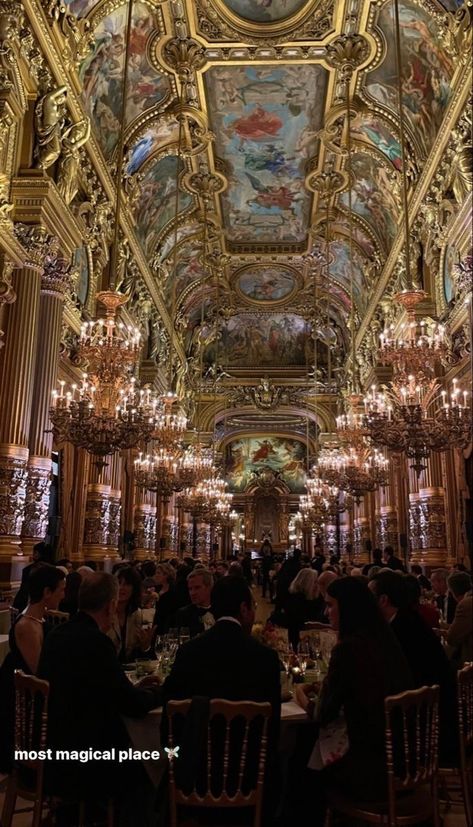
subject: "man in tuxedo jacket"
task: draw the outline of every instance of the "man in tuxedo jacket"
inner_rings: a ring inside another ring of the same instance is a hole
[[[69,622],[59,625],[45,637],[37,675],[50,683],[48,718],[48,747],[57,750],[86,750],[91,747],[101,751],[128,748],[131,742],[121,716],[143,718],[149,710],[160,705],[162,691],[156,679],[145,679],[143,686],[131,684],[119,663],[113,643],[106,633],[110,629],[115,614],[118,594],[118,579],[108,573],[93,573],[82,582],[79,592],[79,611]],[[114,795],[126,792],[133,785],[146,784],[146,771],[138,762],[98,761],[58,761],[47,761],[46,778],[48,789],[62,797],[97,799],[108,794]]]
[[[437,607],[443,616],[443,620],[449,624],[452,623],[455,615],[456,603],[454,596],[449,592],[447,583],[448,573],[447,569],[439,568],[431,572],[431,586],[434,593],[434,599]]]
[[[408,607],[408,592],[404,576],[397,572],[383,570],[372,577],[369,583],[370,590],[375,594],[382,613],[398,640],[413,675],[415,688],[437,684],[440,688],[440,732],[439,747],[442,762],[449,764],[455,760],[457,746],[455,736],[456,729],[455,724],[455,679],[445,651],[439,638],[418,613]]]
[[[187,584],[191,603],[179,609],[175,615],[170,625],[173,625],[179,628],[189,628],[190,636],[194,637],[213,625],[214,621],[211,605],[211,594],[213,583],[213,577],[210,571],[202,568],[195,568],[187,577]]]
[[[272,764],[276,754],[276,745],[279,731],[281,700],[279,659],[275,651],[263,645],[250,635],[255,616],[255,606],[251,590],[244,579],[230,575],[219,580],[212,590],[212,611],[216,621],[214,626],[180,647],[170,674],[163,685],[164,701],[185,699],[197,696],[211,699],[218,698],[235,701],[271,702],[272,712],[268,733],[268,770],[270,779],[266,785],[267,793],[274,781],[274,768]],[[163,715],[163,744],[166,737],[166,716]],[[275,800],[275,795],[268,794],[268,798]]]
[[[449,627],[446,636],[448,647],[447,652],[455,669],[461,668],[466,661],[471,661],[473,657],[473,600],[471,575],[467,572],[455,571],[448,576],[448,587],[456,602],[456,609],[453,621]]]

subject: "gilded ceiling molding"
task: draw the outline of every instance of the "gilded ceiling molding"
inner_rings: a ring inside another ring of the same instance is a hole
[[[333,30],[335,13],[333,0],[309,0],[295,13],[280,21],[257,23],[247,20],[235,13],[221,0],[194,0],[194,30],[209,42],[235,42],[253,44],[264,43],[296,42],[323,40]]]

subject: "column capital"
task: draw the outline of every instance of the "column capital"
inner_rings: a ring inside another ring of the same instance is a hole
[[[70,288],[72,284],[72,270],[70,262],[60,255],[47,255],[44,265],[41,284],[41,293],[52,295],[63,300],[66,293]]]
[[[15,234],[25,251],[26,255],[24,265],[42,273],[48,256],[54,256],[58,253],[59,247],[59,241],[57,237],[50,235],[46,229],[40,225],[36,224],[31,225],[20,223],[15,224]]]

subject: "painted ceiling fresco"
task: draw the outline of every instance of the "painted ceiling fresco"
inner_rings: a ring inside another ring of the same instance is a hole
[[[222,363],[230,367],[260,367],[305,366],[312,358],[313,347],[309,326],[303,318],[294,314],[277,313],[263,316],[241,313],[230,318],[223,328],[219,342],[210,344],[205,353],[206,363],[212,363],[217,356]]]
[[[74,15],[78,18],[82,18],[88,15],[91,10],[96,6],[97,6],[100,0],[65,0],[65,4]]]
[[[388,251],[397,233],[397,218],[399,217],[400,207],[393,194],[393,183],[388,175],[384,165],[365,153],[357,152],[352,155],[352,167],[354,183],[352,190],[352,211],[368,222],[372,230],[378,238],[384,250]],[[348,192],[343,192],[340,197],[341,204],[348,209],[349,205]]]
[[[334,240],[330,245],[333,260],[330,266],[330,275],[342,284],[348,297],[350,297],[351,283],[350,248],[348,240]],[[363,263],[359,255],[354,249],[353,254],[353,264],[354,294],[355,304],[359,307],[365,305],[368,298],[366,294],[363,270]],[[351,305],[351,298],[347,304]]]
[[[201,239],[197,239],[193,237],[184,241],[178,248],[176,268],[174,274],[171,270],[170,276],[166,284],[166,296],[170,298],[172,294],[173,282],[174,282],[175,297],[178,297],[190,284],[203,278],[209,274],[203,270],[202,253],[203,251]],[[172,268],[173,263],[171,260],[170,264]]]
[[[177,121],[171,120],[154,124],[141,135],[131,147],[128,152],[126,171],[128,175],[132,175],[139,171],[144,162],[158,149],[168,144],[177,144],[179,131]]]
[[[176,179],[178,159],[172,155],[151,163],[144,175],[140,189],[140,198],[136,208],[135,215],[137,234],[143,246],[145,253],[152,254],[157,244],[158,239],[162,230],[175,216],[176,202]],[[190,206],[193,201],[192,197],[180,189],[178,210],[179,214]],[[180,161],[180,175],[185,169],[184,163]]]
[[[234,13],[247,20],[259,23],[273,22],[288,18],[294,14],[306,5],[307,0],[223,0],[223,4]]]
[[[353,137],[364,142],[373,147],[383,154],[392,164],[397,171],[402,170],[401,148],[399,142],[381,119],[370,113],[360,113],[353,119],[352,124]]]
[[[121,120],[123,73],[125,50],[125,33],[127,8],[126,4],[112,12],[99,23],[94,33],[93,49],[80,65],[79,75],[83,85],[83,99],[86,110],[90,114],[98,140],[106,156],[110,156],[116,146]],[[170,81],[150,64],[147,54],[148,41],[155,31],[154,15],[145,3],[136,3],[133,12],[133,24],[130,47],[130,68],[126,106],[126,120],[129,124],[139,115],[163,100],[171,92]]]
[[[452,62],[441,45],[437,24],[429,14],[417,5],[403,0],[400,4],[400,22],[403,47],[402,60],[402,79],[403,101],[408,122],[422,152],[426,156],[436,137],[451,95],[450,81],[453,73]],[[365,88],[371,97],[391,110],[397,111],[397,79],[395,47],[393,32],[393,3],[389,2],[380,9],[378,25],[383,34],[386,45],[386,56],[379,66],[367,75]]]
[[[228,169],[229,185],[222,198],[226,236],[232,242],[288,242],[303,241],[307,235],[312,196],[304,187],[305,164],[318,151],[316,135],[322,124],[327,74],[320,66],[214,67],[204,74],[212,129],[215,134],[215,154],[224,161]]]
[[[230,490],[237,492],[243,491],[252,480],[254,473],[268,467],[280,473],[282,478],[293,492],[302,492],[304,485],[306,461],[306,447],[303,442],[287,437],[278,437],[271,435],[266,435],[259,437],[243,437],[234,441],[227,447],[225,468]]]
[[[251,302],[263,304],[277,302],[287,299],[297,289],[297,283],[294,272],[290,268],[275,264],[276,265],[250,265],[239,272],[234,283],[238,292]]]

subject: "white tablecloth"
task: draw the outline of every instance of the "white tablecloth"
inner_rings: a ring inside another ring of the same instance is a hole
[[[8,635],[3,635],[3,633],[0,637],[0,665],[2,664],[6,656],[9,651]]]

